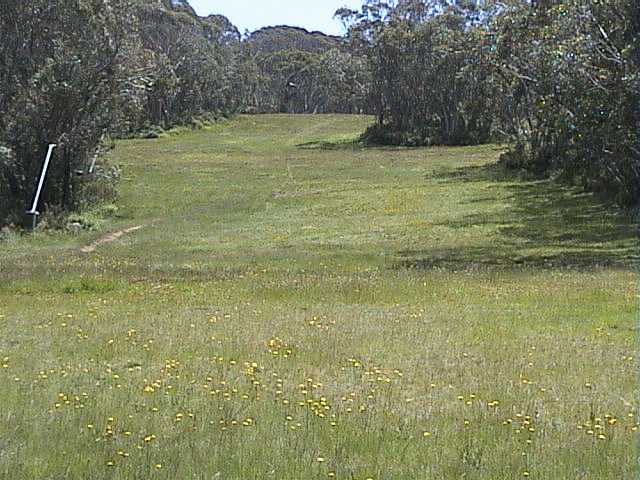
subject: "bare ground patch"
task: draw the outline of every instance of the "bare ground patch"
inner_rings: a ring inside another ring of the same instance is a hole
[[[110,233],[104,236],[90,244],[84,247],[79,250],[83,253],[92,253],[96,251],[101,245],[115,241],[125,235],[133,233],[144,228],[144,225],[136,226]]]

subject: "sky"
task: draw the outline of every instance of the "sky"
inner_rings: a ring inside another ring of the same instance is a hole
[[[328,34],[339,35],[344,33],[340,22],[332,18],[337,8],[346,7],[357,9],[363,4],[362,0],[189,0],[189,2],[200,16],[205,16],[211,14],[222,14],[229,18],[232,22],[243,33],[246,29],[253,31],[265,26],[284,25],[299,26],[311,31],[318,30]]]

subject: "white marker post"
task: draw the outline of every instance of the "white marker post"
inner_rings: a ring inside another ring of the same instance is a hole
[[[97,153],[93,156],[92,161],[92,162],[88,171],[89,174],[93,174],[96,164],[98,157],[98,153]]]
[[[35,230],[37,223],[37,219],[39,215],[37,209],[39,201],[49,165],[54,148],[56,148],[57,144],[49,144],[48,150],[42,170],[31,210],[27,211],[26,214],[32,216],[32,229]]]

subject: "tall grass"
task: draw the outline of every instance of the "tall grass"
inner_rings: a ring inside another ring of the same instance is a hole
[[[83,255],[79,250],[100,233],[72,237],[41,235],[0,244],[0,478],[15,479],[56,478],[341,479],[633,479],[636,473],[637,405],[634,248],[630,218],[587,196],[546,183],[511,179],[492,167],[499,147],[412,149],[363,149],[352,142],[370,121],[362,116],[277,116],[242,117],[215,127],[156,140],[120,142],[112,160],[123,165],[122,218],[111,220],[110,229],[143,224],[146,228]]]

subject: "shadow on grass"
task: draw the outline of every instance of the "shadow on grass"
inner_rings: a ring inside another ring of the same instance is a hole
[[[367,146],[359,140],[353,140],[327,141],[315,141],[297,144],[296,147],[303,150],[326,150],[330,151],[347,150],[359,150],[363,149]]]
[[[297,144],[296,148],[303,150],[325,150],[329,151],[352,150],[371,150],[387,152],[420,151],[424,151],[426,147],[418,146],[391,145],[368,142],[360,138],[354,139],[332,141],[320,140]],[[469,148],[467,147],[457,147],[445,145],[433,145],[432,148],[445,148],[449,149],[460,148]],[[495,150],[500,152],[504,151],[503,147]]]
[[[508,191],[507,200],[510,204],[506,212],[475,213],[460,219],[442,222],[437,225],[460,230],[476,226],[487,226],[498,232],[497,241],[488,244],[458,249],[443,249],[407,250],[399,252],[398,268],[465,270],[500,268],[567,268],[587,270],[605,266],[632,267],[639,258],[633,215],[599,199],[595,196],[550,180],[537,180],[521,176],[495,164],[487,166],[461,168],[451,171],[441,171],[430,177],[441,183],[489,183],[503,192],[470,200],[465,204],[477,204],[480,211],[482,202],[494,202],[500,197],[504,201],[504,191]]]

